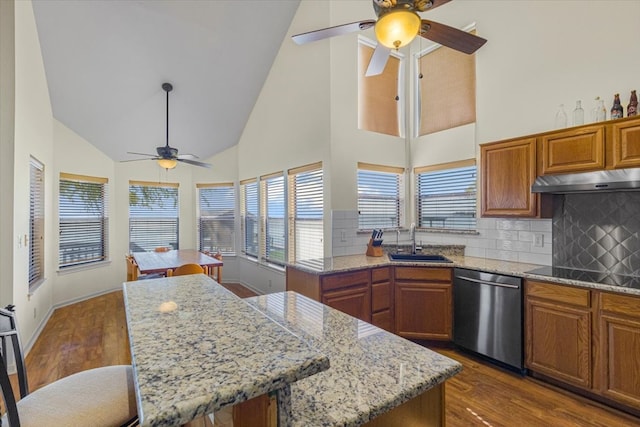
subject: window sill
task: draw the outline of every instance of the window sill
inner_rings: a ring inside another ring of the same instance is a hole
[[[422,232],[441,234],[445,234],[466,235],[481,235],[477,230],[463,230],[447,229],[443,229],[419,228],[415,231]]]
[[[60,276],[62,275],[71,274],[83,271],[95,269],[105,267],[111,265],[111,260],[107,260],[105,261],[101,261],[69,267],[57,270],[57,274]]]

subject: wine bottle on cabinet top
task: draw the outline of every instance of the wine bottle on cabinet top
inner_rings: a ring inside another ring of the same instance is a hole
[[[560,104],[556,115],[555,122],[555,127],[558,128],[566,128],[567,126],[567,116],[564,110],[564,105]]]
[[[636,92],[636,90],[632,90],[631,92],[630,101],[627,108],[627,116],[629,117],[637,115],[638,103]]]
[[[581,105],[581,101],[580,100],[576,102],[576,106],[573,112],[573,125],[575,126],[584,124],[584,111]]]
[[[623,117],[623,108],[620,101],[619,94],[615,94],[614,97],[614,103],[611,109],[611,119],[618,119]]]

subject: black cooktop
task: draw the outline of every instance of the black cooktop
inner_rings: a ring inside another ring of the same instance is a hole
[[[636,276],[618,274],[609,272],[600,272],[560,267],[545,266],[533,270],[527,271],[527,273],[565,279],[574,280],[593,283],[597,283],[630,288],[640,289],[640,277]]]

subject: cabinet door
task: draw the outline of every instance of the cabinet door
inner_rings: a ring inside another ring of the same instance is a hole
[[[451,290],[451,284],[440,284],[422,283],[400,282],[396,281],[395,301],[396,333],[402,337],[414,339],[451,340],[451,321],[452,317]]]
[[[542,175],[558,173],[564,173],[600,170],[605,169],[605,154],[604,125],[588,126],[563,132],[557,132],[541,136],[540,140],[542,145]]]
[[[590,388],[592,383],[591,368],[591,310],[573,307],[527,298],[526,307],[526,367],[534,371],[585,389]]]
[[[640,120],[632,120],[615,123],[611,125],[611,142],[613,154],[612,166],[615,168],[625,168],[640,167]]]
[[[531,192],[531,187],[536,177],[536,138],[530,138],[483,145],[481,147],[481,216],[502,216],[535,217],[538,213],[537,204],[540,196]]]
[[[366,285],[347,288],[329,292],[324,292],[322,298],[322,303],[359,319],[369,322],[371,321],[371,295],[369,287]]]
[[[640,408],[640,366],[639,362],[640,348],[640,298],[615,294],[601,293],[601,313],[599,317],[601,376],[601,394],[616,401],[636,408]]]

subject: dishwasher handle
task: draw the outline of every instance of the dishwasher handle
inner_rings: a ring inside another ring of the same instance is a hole
[[[492,286],[508,288],[514,289],[518,289],[521,287],[517,285],[506,284],[494,282],[491,282],[483,280],[472,278],[464,276],[455,276],[455,279],[459,279],[475,283]]]

